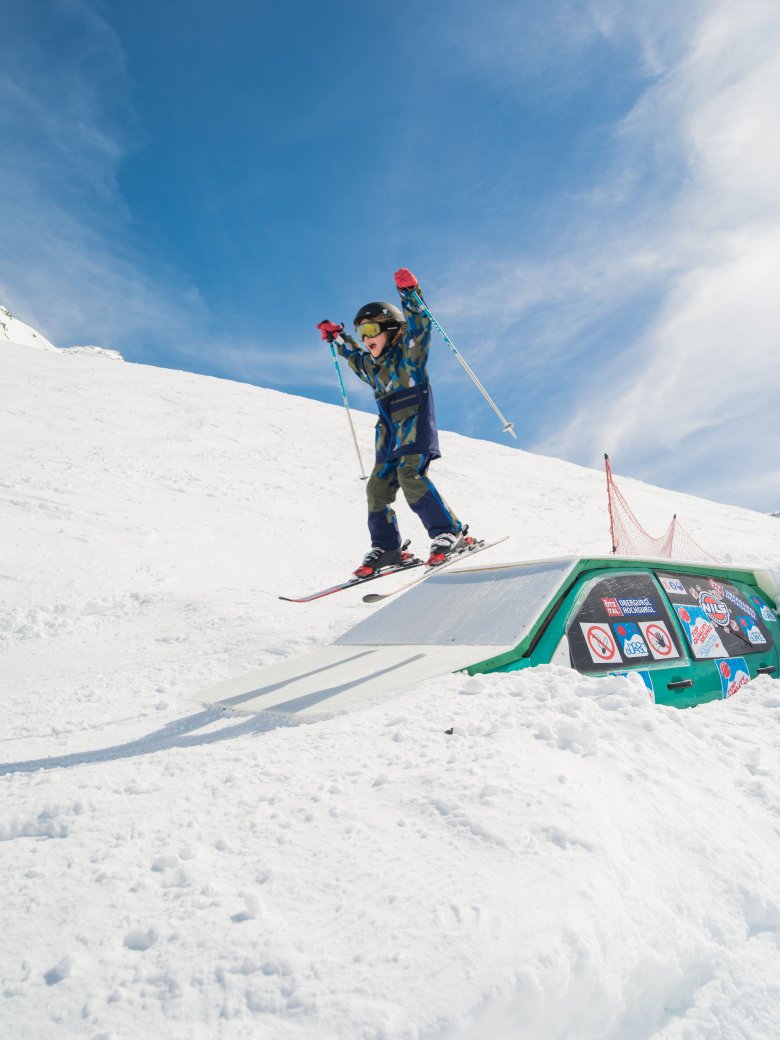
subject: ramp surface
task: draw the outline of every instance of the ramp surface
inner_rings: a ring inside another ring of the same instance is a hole
[[[556,593],[576,561],[568,558],[530,563],[443,571],[440,575],[434,575],[375,612],[339,638],[334,645],[228,680],[205,691],[197,698],[206,705],[218,705],[235,712],[247,714],[269,711],[311,718],[328,716],[392,696],[423,680],[457,671],[515,648]]]
[[[413,684],[434,676],[451,673],[494,654],[496,647],[411,645],[357,646],[334,645],[272,665],[219,684],[203,692],[198,698],[203,704],[220,706],[240,714],[254,714],[264,710],[311,718],[329,716],[350,709],[358,703],[363,706],[390,695],[404,692]]]
[[[528,563],[446,570],[431,576],[368,617],[335,641],[341,645],[417,644],[491,646],[503,646],[510,649],[518,645],[555,594],[577,561],[574,557]],[[471,663],[478,661],[476,654]]]

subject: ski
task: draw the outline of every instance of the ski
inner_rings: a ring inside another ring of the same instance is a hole
[[[296,603],[304,603],[311,602],[388,575],[405,571],[423,565],[424,561],[413,556],[411,559],[395,566],[387,567],[365,577],[353,577],[341,583],[301,597],[294,597],[278,596],[280,600]]]
[[[457,551],[448,556],[443,563],[433,566],[425,566],[424,572],[404,584],[385,594],[370,593],[363,596],[363,603],[377,603],[406,590],[423,581],[431,575],[440,571],[457,562],[500,544],[507,540],[510,536],[505,536],[487,543],[482,539]]]

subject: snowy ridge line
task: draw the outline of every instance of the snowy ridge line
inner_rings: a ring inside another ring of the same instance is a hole
[[[14,316],[8,309],[0,305],[0,339],[19,346],[30,346],[44,350],[55,351],[58,349],[42,335],[30,326]]]
[[[61,348],[61,353],[71,355],[86,355],[106,358],[111,360],[120,361],[124,361],[124,358],[120,352],[116,350],[94,345],[87,345],[85,346],[76,346],[65,348]]]

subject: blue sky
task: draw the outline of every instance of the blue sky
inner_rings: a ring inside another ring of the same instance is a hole
[[[409,265],[419,276],[432,309],[517,429],[520,446],[595,466],[609,450],[616,471],[696,494],[761,509],[780,509],[780,439],[773,413],[779,396],[780,139],[776,124],[780,14],[771,0],[745,0],[738,13],[727,0],[646,5],[632,0],[412,4],[204,2],[0,0],[6,45],[0,77],[0,301],[59,345],[94,342],[121,350],[126,359],[236,378],[337,403],[341,400],[329,356],[313,326],[324,317],[346,322],[366,300],[393,297],[392,270]],[[431,362],[440,424],[463,433],[502,441],[499,423],[444,347]],[[357,382],[347,383],[354,407],[372,404]]]

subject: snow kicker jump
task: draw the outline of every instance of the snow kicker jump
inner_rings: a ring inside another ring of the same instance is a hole
[[[476,673],[518,670],[548,663],[571,668],[591,676],[634,673],[657,703],[683,708],[732,695],[755,678],[780,675],[780,589],[770,572],[729,565],[611,556],[552,560],[465,569],[438,569],[394,599],[324,649],[221,684],[201,696],[201,702],[240,712],[272,711],[311,717],[326,716],[389,697],[421,680],[460,670]]]
[[[339,638],[334,645],[225,681],[201,693],[199,702],[246,714],[271,711],[312,719],[340,713],[400,693],[416,682],[467,668],[514,649],[528,628],[529,619],[537,616],[571,567],[571,559],[540,564],[447,570],[429,575],[426,580],[374,613]]]

